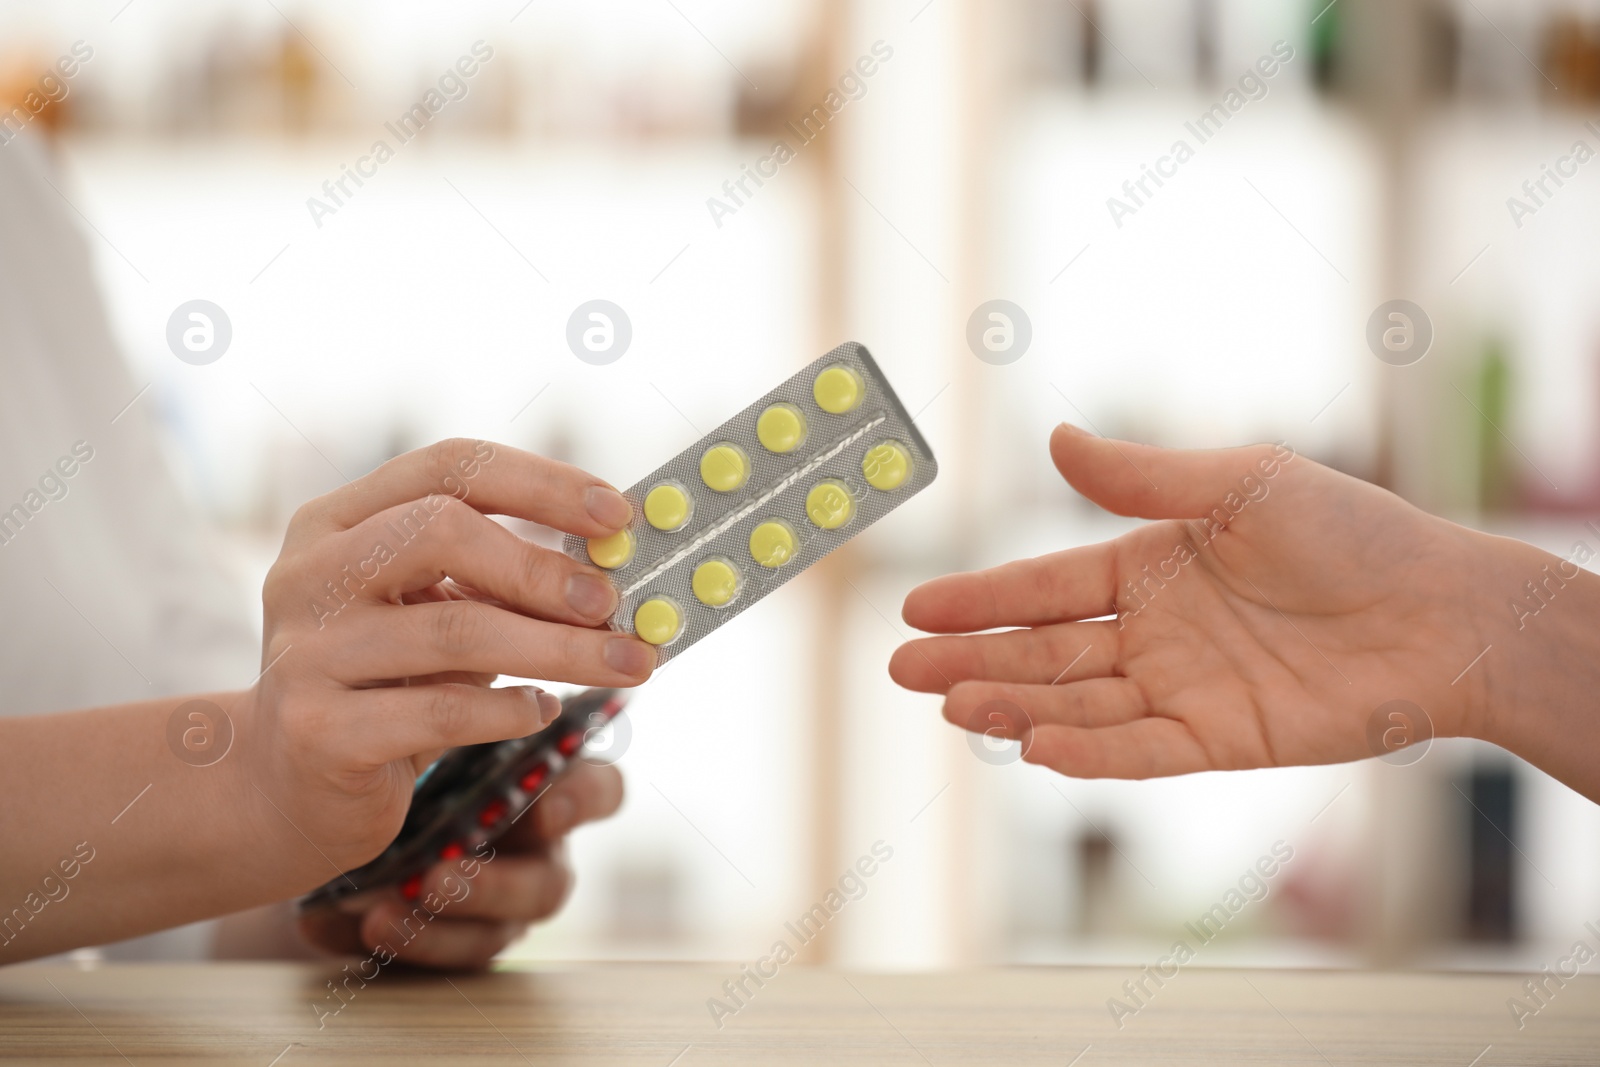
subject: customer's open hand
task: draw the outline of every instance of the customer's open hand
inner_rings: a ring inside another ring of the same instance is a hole
[[[1109,542],[937,579],[911,591],[903,609],[907,623],[940,636],[910,641],[892,657],[891,675],[910,689],[946,694],[945,716],[957,725],[985,732],[998,724],[1025,742],[1025,758],[1074,776],[1139,778],[1201,771],[1346,761],[1370,756],[1367,724],[1376,708],[1398,698],[1424,708],[1439,736],[1478,732],[1485,709],[1482,669],[1452,685],[1488,642],[1480,587],[1492,585],[1494,563],[1481,536],[1425,513],[1392,494],[1270,444],[1218,451],[1177,451],[1103,439],[1063,425],[1050,440],[1054,462],[1077,491],[1114,513],[1160,520]]]

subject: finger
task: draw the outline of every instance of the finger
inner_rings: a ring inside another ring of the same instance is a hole
[[[467,591],[459,587],[454,581],[446,580],[434,586],[405,593],[400,598],[401,604],[413,604],[430,603],[469,598]]]
[[[405,593],[399,600],[404,604],[440,602],[470,599],[482,602],[492,599],[469,586],[451,579],[447,579],[434,586]]]
[[[526,925],[512,921],[489,921],[454,918],[454,905],[446,902],[444,911],[434,914],[419,903],[408,906],[393,902],[387,902],[376,907],[366,915],[361,924],[361,940],[370,952],[385,947],[398,960],[412,965],[445,969],[480,969],[488,964],[496,954],[522,935]]]
[[[632,505],[613,487],[576,467],[495,443],[452,438],[392,459],[367,475],[308,504],[303,513],[319,524],[345,530],[388,508],[439,494],[461,498],[485,514],[513,515],[580,536],[603,536],[626,526],[633,518]]]
[[[636,637],[607,630],[583,628],[527,618],[511,611],[470,601],[450,602],[364,610],[339,623],[335,658],[324,668],[336,679],[352,684],[454,671],[483,672],[594,686],[634,687],[648,678],[655,665],[655,649]]]
[[[975,732],[991,732],[999,725],[1003,736],[1020,739],[1029,726],[1066,725],[1083,728],[1097,728],[1132,723],[1148,716],[1148,703],[1136,684],[1125,678],[1097,678],[1056,686],[964,681],[951,689],[945,700],[944,715],[950,723]]]
[[[1044,765],[1070,777],[1142,779],[1192,773],[1213,769],[1202,747],[1185,724],[1173,719],[1152,717],[1125,724],[1093,729],[1069,725],[1043,725],[1035,728],[1021,756],[1026,762]]]
[[[903,618],[910,626],[933,633],[965,633],[1005,626],[1030,626],[1113,614],[1117,548],[1116,541],[1071,548],[1041,557],[1014,561],[987,570],[943,576],[913,589],[904,603]]]
[[[515,825],[507,837],[508,847],[534,848],[555,841],[581,824],[609,817],[617,811],[624,797],[623,777],[614,766],[591,764],[579,759],[571,770],[541,795],[527,815]]]
[[[420,778],[423,773],[449,749],[430,749],[413,754],[410,758],[413,778]]]
[[[1049,685],[1111,675],[1117,661],[1119,631],[1115,622],[1066,623],[988,634],[917,639],[900,646],[890,658],[889,673],[898,684],[917,692],[944,693],[961,681],[980,680]]]
[[[570,894],[574,880],[564,849],[557,847],[539,855],[519,854],[499,850],[493,861],[478,864],[475,876],[469,880],[451,863],[438,864],[424,875],[421,899],[426,899],[430,891],[440,898],[449,900],[448,915],[453,919],[484,919],[500,921],[537,921],[548,917],[560,909]]]
[[[589,626],[607,619],[616,607],[617,591],[599,570],[526,540],[456,498],[435,496],[384,510],[334,539],[327,552],[335,558],[356,561],[346,566],[332,596],[322,598],[329,613],[338,614],[346,597],[396,604],[412,592],[434,588],[448,578],[488,598],[538,618]],[[448,602],[453,597],[435,596],[429,602]]]
[[[490,687],[499,678],[497,674],[482,672],[465,672],[453,671],[424,676],[417,676],[407,679],[405,684],[414,686],[453,683]]]
[[[1242,499],[1263,479],[1273,477],[1295,454],[1285,445],[1259,445],[1217,450],[1188,450],[1168,449],[1098,437],[1064,423],[1053,432],[1050,445],[1054,463],[1070,484],[1087,498],[1114,514],[1147,518],[1198,519],[1223,506],[1230,493]]]
[[[401,595],[399,601],[402,605],[433,603],[466,600],[473,600],[483,603],[495,603],[495,600],[464,584],[451,579],[447,579],[435,585],[422,589],[414,590]]]
[[[296,920],[301,937],[311,945],[335,955],[355,955],[363,953],[363,945],[360,935],[360,918],[338,910],[324,909],[302,915]]]
[[[367,766],[376,767],[400,759],[445,748],[521,737],[542,729],[560,714],[560,700],[535,686],[514,686],[495,689],[456,684],[431,686],[381,687],[343,694],[320,723],[321,735],[330,750],[350,754]]]

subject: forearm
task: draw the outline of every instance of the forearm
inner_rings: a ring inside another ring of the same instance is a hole
[[[1514,753],[1600,804],[1600,576],[1577,565],[1579,555],[1569,561],[1518,541],[1480,535],[1488,563],[1476,591],[1486,652],[1472,670],[1482,672],[1483,713],[1476,734]]]
[[[319,878],[317,853],[287,825],[273,825],[264,815],[272,810],[248,777],[239,749],[246,739],[235,737],[232,751],[207,767],[169,747],[169,720],[188,697],[0,721],[0,781],[5,782],[3,845],[6,859],[0,867],[0,964],[93,944],[104,943],[280,899]],[[225,710],[237,702],[239,694],[213,694],[204,699]]]

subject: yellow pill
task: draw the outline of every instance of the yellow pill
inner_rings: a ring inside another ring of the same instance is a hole
[[[815,401],[821,409],[835,415],[844,414],[858,407],[864,395],[864,386],[859,376],[848,367],[838,365],[825,369],[815,379],[813,393]]]
[[[669,532],[681,529],[689,520],[692,509],[691,500],[683,488],[676,484],[664,483],[653,488],[646,496],[643,507],[646,519],[656,529]]]
[[[855,511],[855,500],[846,486],[837,480],[827,480],[817,484],[808,492],[806,500],[806,512],[812,523],[821,528],[831,530],[841,527],[850,521]]]
[[[794,531],[786,524],[776,519],[758,525],[751,533],[749,544],[752,557],[761,566],[771,569],[779,568],[793,557],[796,546]]]
[[[780,454],[792,451],[804,441],[806,434],[806,426],[803,414],[792,404],[781,403],[770,406],[762,412],[757,424],[757,436],[764,448],[771,452]]]
[[[710,559],[699,565],[694,572],[692,579],[692,590],[699,601],[711,607],[722,607],[733,600],[739,589],[739,574],[734,565],[724,559]]]
[[[700,465],[701,478],[709,488],[719,492],[733,492],[743,487],[748,480],[750,470],[748,460],[743,451],[733,444],[725,442],[713,446],[703,454]]]
[[[682,617],[676,605],[670,600],[663,598],[653,598],[641,604],[636,611],[634,617],[635,632],[643,640],[653,645],[660,646],[668,643],[678,636],[682,625]]]
[[[589,558],[598,566],[611,571],[624,566],[632,560],[635,549],[634,538],[630,530],[625,529],[604,538],[590,538],[587,543]]]
[[[890,440],[878,443],[868,450],[863,461],[863,473],[870,486],[881,491],[891,491],[903,485],[910,476],[911,462],[908,453],[899,442]]]

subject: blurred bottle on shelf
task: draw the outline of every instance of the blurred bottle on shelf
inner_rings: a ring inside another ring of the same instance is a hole
[[[1112,845],[1109,839],[1093,832],[1086,831],[1077,838],[1075,850],[1080,883],[1078,897],[1077,934],[1082,937],[1103,936],[1115,926],[1116,899],[1112,866]]]
[[[1221,49],[1218,0],[1191,0],[1191,16],[1193,39],[1194,80],[1197,85],[1204,87],[1215,86],[1219,77],[1220,53]]]
[[[1571,106],[1600,100],[1600,23],[1584,19],[1574,12],[1564,12],[1551,19],[1543,35],[1543,67],[1549,79],[1543,85],[1544,96],[1552,102],[1560,102]]]
[[[1467,801],[1459,807],[1468,847],[1467,899],[1462,929],[1464,939],[1479,942],[1511,942],[1517,935],[1515,916],[1517,910],[1515,868],[1518,832],[1518,785],[1511,765],[1484,766],[1474,765],[1457,789]]]
[[[1325,93],[1332,91],[1337,83],[1342,36],[1343,16],[1337,4],[1329,4],[1324,0],[1311,0],[1308,10],[1312,8],[1309,46],[1311,58],[1312,82],[1316,89]]]
[[[279,38],[271,70],[280,107],[281,122],[286,133],[306,135],[325,118],[319,105],[319,60],[298,34],[286,28]]]
[[[1539,42],[1548,14],[1542,3],[1497,7],[1491,18],[1476,10],[1468,10],[1467,17],[1457,20],[1458,56],[1457,84],[1464,95],[1480,103],[1536,101],[1548,86],[1542,65],[1535,66],[1528,57],[1540,54]]]
[[[1355,943],[1359,933],[1357,901],[1361,885],[1362,858],[1349,849],[1341,850],[1331,838],[1324,836],[1297,847],[1294,863],[1281,874],[1281,886],[1272,897],[1272,905],[1285,927],[1297,936],[1332,943]]]
[[[58,77],[54,69],[55,57],[42,52],[17,51],[0,56],[0,146],[29,128],[47,136],[70,124],[76,107],[75,85]]]
[[[1076,910],[1070,929],[1078,938],[1100,939],[1129,937],[1140,931],[1147,917],[1142,915],[1127,874],[1132,868],[1124,847],[1126,841],[1114,827],[1108,827],[1103,834],[1100,829],[1085,827],[1069,844],[1075,863],[1077,877]]]
[[[1083,0],[1082,5],[1072,5],[1078,7],[1080,16],[1076,29],[1077,53],[1080,83],[1087,89],[1094,89],[1101,84],[1103,73],[1102,31],[1100,25],[1099,0]]]
[[[1477,366],[1472,391],[1474,403],[1474,435],[1478,465],[1478,509],[1484,513],[1502,513],[1512,510],[1518,503],[1516,488],[1517,469],[1513,463],[1506,437],[1511,405],[1512,370],[1505,343],[1497,337],[1486,338]]]
[[[1362,99],[1376,96],[1379,107],[1393,102],[1392,94],[1398,84],[1423,101],[1437,101],[1454,95],[1461,84],[1462,56],[1462,24],[1456,6],[1433,0],[1309,0],[1307,45],[1310,56],[1311,82],[1318,92],[1335,98]],[[1398,79],[1385,63],[1395,57],[1403,59],[1406,74]],[[1491,58],[1498,63],[1503,58],[1495,54]]]
[[[1459,10],[1456,6],[1435,2],[1427,5],[1423,13],[1422,23],[1423,31],[1421,44],[1423,51],[1421,59],[1424,87],[1429,94],[1436,98],[1449,98],[1459,93],[1461,78],[1461,44],[1462,30]]]

